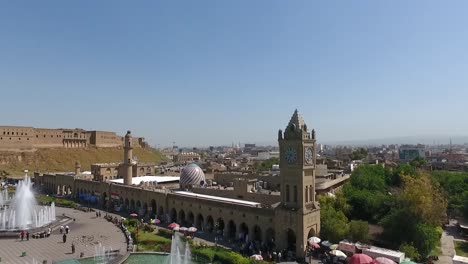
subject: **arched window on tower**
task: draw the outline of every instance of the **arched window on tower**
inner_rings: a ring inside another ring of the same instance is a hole
[[[314,199],[314,195],[312,185],[310,185],[309,188],[309,193],[310,201],[313,201]]]
[[[289,202],[290,200],[289,196],[290,194],[289,189],[289,185],[286,185],[286,202]]]
[[[297,186],[294,186],[293,189],[294,198],[294,202],[296,202],[296,204],[298,200],[297,199]]]

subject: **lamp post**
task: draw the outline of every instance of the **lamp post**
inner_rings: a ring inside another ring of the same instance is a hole
[[[137,217],[137,221],[136,228],[137,226],[136,241],[136,251],[138,251],[139,237],[139,220]]]

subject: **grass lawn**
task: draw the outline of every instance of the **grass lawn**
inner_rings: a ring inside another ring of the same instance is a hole
[[[466,242],[464,242],[454,241],[456,253],[456,255],[466,257],[468,257],[468,243]]]
[[[146,232],[142,230],[139,230],[138,235],[138,252],[170,252],[171,243],[171,239],[161,236],[155,233]],[[137,237],[136,231],[136,227],[128,227],[129,231]]]

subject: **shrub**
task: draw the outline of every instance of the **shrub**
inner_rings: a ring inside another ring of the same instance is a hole
[[[172,239],[173,233],[174,235],[173,231],[169,231],[164,229],[158,229],[158,233],[157,234],[164,237],[171,239]]]
[[[249,264],[250,260],[237,253],[230,251],[223,250],[219,250],[215,252],[214,261],[217,262],[225,264]]]
[[[422,257],[421,256],[416,248],[411,244],[403,243],[400,247],[399,249],[400,251],[405,253],[405,256],[413,260],[418,260]]]
[[[207,262],[213,262],[215,252],[213,249],[209,248],[197,248],[192,251],[192,254],[197,260],[200,259]]]
[[[125,219],[124,222],[125,226],[130,227],[136,227],[138,222],[138,220],[136,219]]]
[[[149,225],[144,225],[143,227],[143,231],[152,233],[154,231],[154,227],[153,227]]]

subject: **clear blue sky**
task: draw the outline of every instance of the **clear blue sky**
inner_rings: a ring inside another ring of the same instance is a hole
[[[1,124],[43,127],[79,127],[84,129],[117,131],[120,135],[130,128],[135,135],[147,137],[151,144],[196,146],[226,144],[233,142],[276,142],[277,129],[285,127],[295,108],[299,109],[309,127],[315,127],[319,141],[327,141],[435,134],[464,135],[468,134],[468,1],[258,1],[68,1],[0,1],[0,64]]]

